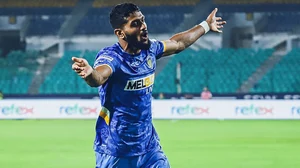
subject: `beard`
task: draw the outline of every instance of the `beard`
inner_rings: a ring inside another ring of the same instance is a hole
[[[147,41],[138,41],[138,39],[136,35],[132,35],[126,34],[126,38],[125,39],[129,45],[135,48],[137,48],[143,50],[147,50],[149,49],[151,44],[150,45],[150,41],[148,37]]]

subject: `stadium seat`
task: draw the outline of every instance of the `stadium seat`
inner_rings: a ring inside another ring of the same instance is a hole
[[[21,51],[12,51],[4,58],[0,59],[2,69],[0,72],[0,89],[3,93],[8,94],[6,93],[13,94],[24,94],[28,93],[28,90],[32,80],[32,78],[38,66],[38,63],[36,59],[38,56],[38,52],[32,51],[25,52]]]
[[[176,65],[181,62],[181,85],[182,93],[200,93],[204,86],[208,86],[211,91],[215,93],[235,93],[240,86],[262,63],[264,61],[272,54],[273,50],[271,49],[254,51],[253,49],[221,49],[217,51],[209,50],[205,50],[195,51],[191,49],[188,49],[174,56],[168,63],[163,70],[157,75],[154,87],[154,93],[177,93],[176,83],[175,85],[176,77]]]
[[[78,0],[53,0],[49,1],[39,0],[25,0],[27,1],[21,0],[3,0],[5,1],[0,1],[0,8],[32,8],[49,7],[74,7]]]
[[[79,0],[53,0],[49,1],[41,0],[4,0],[0,1],[0,15],[20,16],[23,15],[53,15],[66,14],[64,15],[70,14],[70,13],[75,6],[78,1]]]
[[[300,56],[300,49],[293,49],[272,69],[251,89],[251,92],[259,93],[264,92],[300,92],[300,78],[299,74],[300,74],[299,64]]]
[[[163,9],[166,7],[161,7],[163,12],[156,13],[154,12],[158,9],[153,9],[157,7],[147,7],[151,10],[150,11],[144,10],[146,11],[143,10],[146,20],[149,32],[152,33],[158,34],[171,32],[183,21],[185,12],[181,9],[180,12],[175,13],[174,10],[167,10]],[[108,14],[110,9],[106,8],[100,10],[96,8],[90,10],[86,16],[81,20],[78,26],[75,31],[75,34],[85,34],[89,35],[94,34],[113,34],[113,30],[111,27],[109,20],[109,14]],[[165,12],[168,11],[170,12]],[[160,26],[163,25],[165,26]]]
[[[78,76],[71,68],[72,62],[71,60],[72,56],[81,54],[81,51],[66,51],[64,55],[58,62],[54,67],[43,83],[40,87],[39,89],[39,93],[44,94],[84,94],[97,93],[97,89],[96,88],[92,88],[87,85],[84,80],[79,77]],[[91,66],[94,60],[94,59],[97,52],[95,51],[88,51],[84,54],[83,58],[87,59]],[[56,74],[58,74],[65,74],[62,76]]]
[[[37,16],[33,16],[29,25],[29,27],[27,33],[28,36],[39,35],[53,35],[57,34],[60,28],[64,21],[65,21],[66,17],[65,15],[57,15],[43,16],[39,15]]]
[[[272,33],[277,32],[289,32],[294,31],[292,30],[296,28],[296,26],[300,24],[300,22],[298,18],[300,17],[300,14],[297,12],[284,12],[278,13],[272,13],[268,14],[268,23],[266,27],[261,31],[264,32],[268,32]]]
[[[147,1],[133,0],[129,2],[131,2],[136,4],[140,6],[162,6],[166,5],[173,6],[177,6],[181,5],[182,6],[191,5],[195,5],[201,0],[177,0],[167,1],[155,0]],[[95,0],[93,4],[93,7],[99,8],[100,7],[110,7],[116,5],[114,4],[119,4],[125,2],[121,0],[112,0],[108,1],[102,0]]]

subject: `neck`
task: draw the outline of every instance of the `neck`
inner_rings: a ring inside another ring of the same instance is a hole
[[[130,46],[126,41],[120,40],[119,39],[119,43],[120,45],[126,53],[133,55],[139,54],[141,51],[141,49],[139,49],[133,46]]]

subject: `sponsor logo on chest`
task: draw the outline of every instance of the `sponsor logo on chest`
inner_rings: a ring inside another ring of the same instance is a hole
[[[153,85],[154,83],[154,74],[150,74],[152,75],[149,75],[145,77],[132,80],[128,80],[126,85],[124,89],[124,90],[128,91],[132,91],[144,89],[149,87]]]

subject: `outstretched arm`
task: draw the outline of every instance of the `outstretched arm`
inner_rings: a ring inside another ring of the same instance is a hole
[[[94,70],[88,63],[86,59],[80,58],[72,57],[73,62],[72,69],[80,76],[84,79],[89,86],[93,87],[97,87],[105,83],[109,77],[112,73],[112,69],[107,65],[101,65],[97,67]]]
[[[190,29],[186,31],[176,34],[173,36],[168,40],[164,40],[163,42],[165,45],[164,53],[163,56],[167,56],[173,54],[178,53],[182,51],[191,45],[203,35],[209,31],[210,30],[221,33],[223,31],[219,30],[219,29],[223,27],[224,24],[226,24],[226,21],[222,21],[222,17],[216,17],[216,14],[218,9],[216,7],[207,18],[206,21],[202,22],[201,24],[197,25]]]

